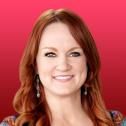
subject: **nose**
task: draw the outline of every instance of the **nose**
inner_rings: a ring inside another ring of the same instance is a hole
[[[56,70],[63,72],[69,71],[72,67],[69,62],[67,58],[68,57],[63,56],[59,58],[57,62]]]

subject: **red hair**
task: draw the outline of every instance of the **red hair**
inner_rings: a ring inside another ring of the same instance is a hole
[[[106,110],[101,93],[99,78],[100,64],[100,60],[98,52],[93,38],[87,27],[79,16],[78,16],[72,12],[65,9],[60,9],[58,10],[49,10],[43,13],[42,14],[38,19],[36,23],[33,28],[30,38],[21,60],[20,65],[20,78],[21,86],[17,93],[16,93],[13,104],[16,111],[20,114],[16,121],[16,126],[21,126],[26,123],[29,123],[30,125],[43,126],[51,126],[51,119],[50,121],[51,114],[47,103],[46,100],[43,88],[43,86],[41,86],[41,98],[38,99],[36,96],[36,85],[35,81],[36,71],[36,58],[41,37],[44,29],[50,24],[56,22],[61,22],[67,25],[71,33],[74,38],[82,48],[86,57],[87,61],[88,70],[87,77],[85,84],[84,84],[81,89],[82,94],[81,95],[81,101],[84,108],[86,104],[87,108],[88,108],[87,113],[90,117],[94,123],[94,125],[101,126],[113,126],[113,124],[107,110]],[[84,97],[83,93],[84,87],[86,85],[88,88],[88,95]]]

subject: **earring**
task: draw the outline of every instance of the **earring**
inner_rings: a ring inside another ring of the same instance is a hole
[[[37,98],[40,98],[40,85],[39,87],[40,81],[38,73],[36,76],[36,84],[37,96],[36,94]]]
[[[86,87],[85,85],[84,95],[86,96],[88,93],[87,85]]]

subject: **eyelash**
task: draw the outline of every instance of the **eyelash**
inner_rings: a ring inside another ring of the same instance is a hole
[[[52,52],[47,52],[49,53],[45,53],[45,56],[47,57],[56,57],[54,55],[56,54]],[[50,56],[50,55],[51,55],[52,56]]]
[[[49,52],[44,54],[46,55],[44,56],[49,57],[56,57],[56,54],[52,52]],[[74,54],[75,55],[71,57],[79,57],[80,55],[80,53],[78,52],[73,52],[69,55],[73,54],[72,55]]]
[[[80,55],[80,53],[78,52],[73,52],[70,54],[74,54],[74,57],[79,57]]]

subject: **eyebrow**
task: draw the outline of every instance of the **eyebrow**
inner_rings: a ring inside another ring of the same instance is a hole
[[[55,48],[53,47],[45,47],[41,49],[50,49],[55,51],[59,51]],[[80,47],[73,47],[67,51],[71,51],[77,49],[83,49]]]

